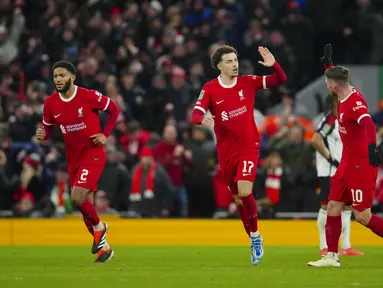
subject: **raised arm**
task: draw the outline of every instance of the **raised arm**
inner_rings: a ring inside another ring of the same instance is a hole
[[[321,61],[324,66],[325,70],[329,69],[330,68],[334,67],[334,65],[332,59],[332,45],[330,44],[326,44],[324,48],[324,55],[325,56],[321,57]]]
[[[261,89],[261,88],[265,89],[281,85],[287,81],[287,77],[285,73],[270,51],[264,47],[259,47],[258,50],[262,57],[264,61],[259,61],[258,63],[266,67],[271,67],[274,73],[270,75],[260,76],[254,76],[255,89]]]

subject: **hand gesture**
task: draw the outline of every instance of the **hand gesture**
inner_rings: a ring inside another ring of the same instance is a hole
[[[209,116],[205,116],[202,121],[202,125],[209,128],[214,127],[214,122],[213,118]]]
[[[43,126],[41,126],[37,129],[36,134],[36,136],[39,141],[45,140],[44,139],[46,135],[46,134],[45,130]]]
[[[263,59],[263,61],[258,61],[258,63],[266,67],[271,67],[274,65],[275,61],[275,59],[271,52],[266,48],[261,46],[258,49],[258,50],[261,55]]]
[[[324,48],[324,55],[321,59],[322,64],[326,66],[329,66],[333,64],[332,59],[332,45],[330,44],[326,44]]]
[[[104,134],[101,133],[95,134],[89,137],[92,139],[93,139],[93,143],[97,146],[100,147],[106,144],[107,140],[107,138]]]
[[[183,146],[181,145],[177,145],[174,150],[174,155],[175,157],[179,157],[183,154],[185,150]]]
[[[184,153],[185,158],[189,160],[193,159],[192,158],[192,152],[190,150],[186,150]]]

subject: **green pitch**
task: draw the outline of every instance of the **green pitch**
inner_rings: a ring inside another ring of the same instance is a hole
[[[90,251],[90,247],[0,247],[0,288],[46,288],[81,288],[116,287],[148,288],[152,287],[203,288],[223,287],[238,288],[248,287],[269,288],[317,288],[329,287],[333,288],[348,287],[383,287],[382,269],[383,265],[383,249],[378,247],[360,249],[367,254],[363,257],[341,257],[342,267],[337,269],[315,268],[307,267],[307,261],[319,259],[316,248],[281,248],[266,247],[264,260],[261,265],[255,267],[251,266],[250,261],[249,249],[245,247],[232,248],[214,247],[121,247],[115,246],[115,259],[105,263],[93,263],[94,258]]]

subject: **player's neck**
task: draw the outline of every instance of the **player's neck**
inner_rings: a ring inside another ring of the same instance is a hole
[[[71,85],[71,87],[64,93],[60,93],[64,98],[68,98],[72,97],[75,91],[75,85]]]
[[[224,85],[225,85],[229,86],[234,84],[236,80],[236,77],[229,76],[222,74],[220,75],[221,81]]]
[[[338,100],[341,101],[342,101],[348,97],[352,92],[352,88],[349,84],[348,86],[343,89],[343,90],[338,93]]]

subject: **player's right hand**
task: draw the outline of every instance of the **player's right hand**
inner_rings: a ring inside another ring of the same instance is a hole
[[[202,125],[209,128],[214,127],[214,122],[213,118],[209,116],[205,116],[202,121]]]
[[[324,48],[324,55],[321,59],[322,64],[326,66],[326,67],[331,65],[333,64],[332,59],[332,45],[330,44],[326,44]]]
[[[44,139],[46,135],[46,134],[45,130],[43,126],[41,126],[37,129],[36,134],[36,136],[39,141],[45,140]]]
[[[376,167],[380,166],[381,162],[382,164],[382,159],[379,151],[375,144],[369,144],[368,147],[369,162],[371,166]]]

